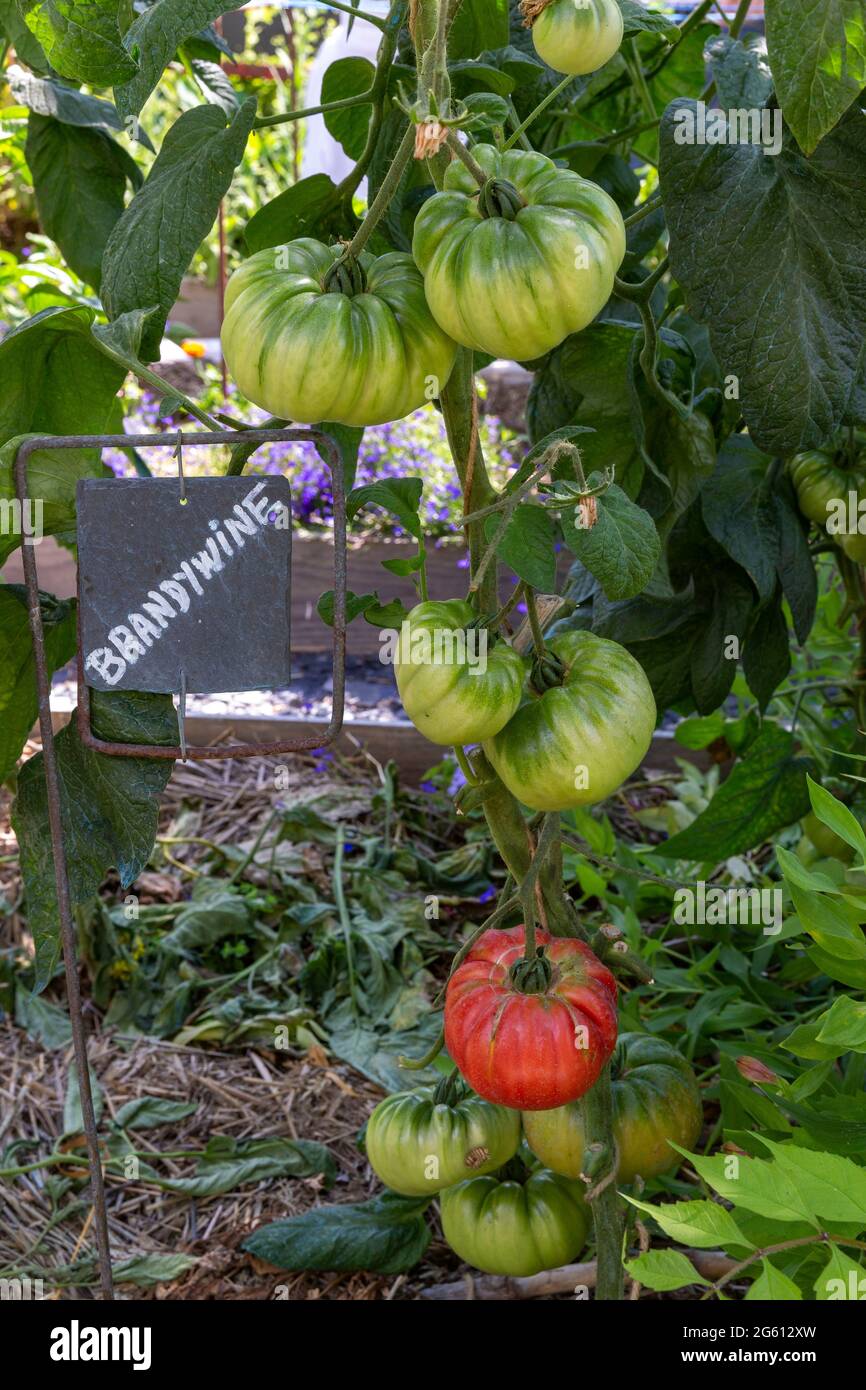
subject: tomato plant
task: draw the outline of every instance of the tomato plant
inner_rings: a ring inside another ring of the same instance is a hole
[[[514,1156],[520,1142],[520,1121],[518,1113],[455,1089],[451,1078],[445,1078],[438,1087],[390,1095],[375,1108],[366,1127],[365,1146],[372,1167],[386,1186],[399,1193],[416,1196],[432,1194],[472,1176],[494,1172]]]
[[[677,1167],[681,1156],[670,1147],[670,1141],[688,1150],[694,1146],[703,1126],[703,1114],[698,1086],[692,1070],[676,1050],[661,1039],[634,1033],[624,1033],[619,1036],[611,1064],[613,1104],[613,1130],[618,1156],[617,1177],[621,1183],[632,1183],[638,1176],[646,1180]],[[523,1122],[528,1144],[543,1164],[568,1177],[577,1178],[583,1172],[585,1153],[584,1125],[579,1100],[564,1107],[525,1113]]]
[[[308,950],[298,991],[308,990],[331,1022],[328,1043],[336,1054],[393,1083],[403,1023],[438,1011],[433,979],[444,949],[457,948],[444,987],[443,1034],[450,1056],[476,1094],[446,1104],[425,1091],[384,1100],[369,1122],[368,1149],[375,1169],[393,1189],[382,1216],[389,1240],[408,1209],[413,1254],[425,1197],[441,1179],[446,1234],[480,1268],[509,1272],[572,1258],[584,1241],[580,1188],[536,1173],[518,1188],[491,1173],[464,1179],[467,1157],[492,1168],[514,1145],[517,1110],[543,1155],[570,1172],[581,1163],[599,1300],[624,1297],[623,1250],[687,1230],[719,1229],[734,1267],[715,1279],[713,1293],[749,1284],[752,1297],[819,1297],[860,1258],[863,1232],[834,1191],[865,1211],[863,793],[859,764],[866,758],[866,19],[861,5],[768,0],[766,36],[749,2],[697,0],[690,14],[624,0],[393,0],[385,14],[332,3],[374,30],[375,59],[342,56],[323,73],[321,101],[223,67],[220,4],[0,4],[4,158],[65,265],[0,252],[0,293],[14,280],[15,328],[0,340],[0,501],[12,508],[20,441],[32,434],[81,437],[71,452],[45,446],[30,456],[27,489],[42,506],[42,531],[68,547],[77,540],[76,482],[104,475],[93,435],[118,439],[143,479],[149,474],[123,430],[123,389],[130,372],[155,391],[165,386],[156,368],[189,269],[224,212],[226,398],[172,390],[170,444],[194,423],[233,430],[228,475],[243,474],[253,456],[247,427],[266,419],[320,426],[336,440],[352,523],[363,508],[388,511],[400,540],[383,564],[402,594],[351,593],[349,613],[397,642],[395,677],[406,714],[439,747],[453,748],[434,773],[467,824],[466,849],[453,853],[450,875],[411,853],[394,826],[401,793],[391,767],[381,767],[382,837],[359,850],[309,810],[329,898],[318,906],[290,894],[269,965],[249,964],[249,998],[273,987],[286,958]],[[28,611],[22,590],[0,586],[0,734],[2,777],[13,781],[29,942],[36,991],[50,987],[60,964],[62,919],[71,980],[73,912],[84,913],[116,868],[124,894],[155,853],[156,803],[171,770],[148,756],[111,760],[82,741],[74,719],[47,755],[19,762],[38,710],[30,624],[43,626],[46,679],[72,659],[77,648],[73,602],[44,593]],[[422,448],[353,487],[364,427],[415,413],[442,427],[466,553],[446,601],[429,599]],[[692,1075],[655,1034],[711,1078],[712,1148],[689,1161],[711,1199],[688,1192],[705,1226],[683,1222],[677,1204],[619,1199],[615,1178],[666,1172],[699,1123]],[[520,458],[504,480],[489,469],[478,425],[492,356],[520,365],[529,396],[517,412]],[[176,715],[168,692],[94,692],[90,714],[103,740],[175,747]],[[425,863],[422,928],[402,920],[382,950],[379,909],[389,893],[406,916],[400,865]],[[301,174],[301,121],[320,115],[344,166]],[[693,1266],[641,1248],[627,1268],[655,1288]],[[443,1038],[403,1066],[429,1082]],[[60,781],[63,815],[49,817],[46,769]],[[430,956],[416,959],[420,931],[439,923]],[[782,1211],[766,1195],[793,1185],[798,1201]],[[23,544],[4,524],[0,563]],[[376,1024],[363,1015],[371,994],[384,1002]],[[612,1062],[618,1025],[627,1068]]]
[[[530,1275],[568,1262],[578,1255],[586,1242],[587,1218],[582,1185],[545,1170],[532,1172],[522,1181],[491,1176],[471,1178],[441,1193],[441,1220],[446,1239],[459,1256],[475,1268],[494,1274],[515,1276]]]

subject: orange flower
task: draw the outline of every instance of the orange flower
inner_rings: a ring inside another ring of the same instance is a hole
[[[200,341],[189,339],[183,339],[180,345],[183,351],[192,358],[204,358],[206,351],[205,347]]]
[[[436,155],[441,148],[447,136],[447,129],[434,119],[418,124],[416,132],[414,155],[415,159],[425,159]]]

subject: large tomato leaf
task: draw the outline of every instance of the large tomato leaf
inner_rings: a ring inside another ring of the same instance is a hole
[[[718,862],[762,844],[779,830],[808,814],[810,806],[806,775],[810,765],[807,759],[795,755],[793,735],[769,723],[715,794],[709,805],[690,826],[654,849],[659,857]]]
[[[0,35],[6,38],[14,49],[18,58],[30,68],[39,73],[48,73],[50,64],[41,45],[27,26],[19,10],[17,0],[0,0]]]
[[[672,268],[696,317],[707,323],[714,349],[724,371],[737,377],[743,414],[758,448],[783,455],[822,445],[841,423],[861,370],[861,352],[866,330],[866,273],[861,256],[862,228],[866,219],[866,184],[860,175],[866,159],[866,127],[859,109],[853,109],[807,161],[786,131],[782,152],[774,158],[755,145],[704,146],[677,142],[685,130],[681,112],[694,117],[695,103],[679,99],[667,108],[662,122],[660,177],[669,226]]]
[[[0,590],[0,782],[4,781],[13,770],[37,717],[38,708],[33,651],[23,585],[1,585]],[[45,639],[46,662],[51,673],[65,665],[76,652],[76,617],[74,600],[60,601],[43,594],[40,602]]]
[[[54,70],[59,76],[99,87],[105,87],[130,80],[137,70],[136,60],[122,44],[118,18],[118,0],[20,0],[20,8],[28,27],[40,43]]]
[[[365,1202],[315,1208],[298,1216],[276,1221],[261,1227],[243,1242],[242,1249],[284,1270],[372,1271],[388,1275],[408,1271],[421,1259],[430,1242],[431,1234],[423,1215],[430,1201],[426,1198],[409,1198],[387,1191]]]
[[[124,888],[130,886],[147,863],[156,835],[158,800],[174,767],[170,760],[112,757],[89,750],[81,743],[74,720],[56,736],[69,886],[73,906],[83,904],[96,894],[109,868],[116,868]],[[17,795],[13,811],[13,826],[19,841],[29,927],[34,937],[36,988],[41,990],[54,975],[61,948],[43,756],[41,752],[24,764],[19,775]],[[92,692],[92,725],[102,739],[169,745],[178,742],[177,720],[171,696],[121,693]]]
[[[133,77],[115,84],[115,101],[122,117],[137,116],[158,83],[163,71],[183,42],[204,30],[210,23],[232,7],[223,0],[157,0],[154,4],[136,17],[124,35],[123,44],[128,53],[137,55],[138,67]]]
[[[110,233],[123,211],[128,178],[137,187],[143,176],[125,149],[103,131],[62,122],[30,112],[25,154],[32,177],[42,229],[58,244],[67,263],[81,278],[98,290],[100,285],[102,256]]]
[[[124,131],[125,127],[113,103],[81,91],[56,79],[42,78],[13,65],[6,73],[12,95],[16,103],[41,116],[52,117],[65,124],[102,130],[107,134]],[[135,137],[150,150],[154,149],[145,132],[139,128]]]
[[[110,431],[119,421],[117,393],[126,372],[108,360],[92,340],[90,331],[94,316],[91,310],[75,307],[51,307],[29,319],[10,332],[0,341],[0,443],[25,433],[82,434]]]
[[[777,93],[786,121],[806,154],[811,154],[825,135],[834,128],[866,84],[866,2],[862,0],[766,0],[766,27],[769,58]]]
[[[133,309],[158,306],[162,314],[147,324],[141,348],[145,362],[158,358],[162,330],[192,256],[212,226],[220,202],[241,159],[256,112],[256,99],[248,98],[227,125],[224,110],[214,105],[200,106],[182,114],[169,131],[145,183],[115,225],[107,243],[102,266],[102,299],[111,320]]]

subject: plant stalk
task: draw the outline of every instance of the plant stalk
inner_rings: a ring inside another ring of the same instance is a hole
[[[598,1301],[621,1301],[624,1294],[624,1273],[622,1259],[623,1234],[625,1226],[623,1208],[616,1189],[617,1156],[613,1128],[613,1106],[610,1064],[607,1064],[595,1085],[581,1098],[585,1129],[585,1146],[601,1145],[607,1156],[607,1164],[603,1173],[594,1177],[592,1188],[587,1192],[587,1201],[592,1211],[595,1233],[598,1275],[595,1296]]]

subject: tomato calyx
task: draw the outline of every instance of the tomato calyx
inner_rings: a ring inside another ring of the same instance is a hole
[[[366,276],[360,263],[355,257],[344,254],[326,271],[322,281],[322,288],[325,293],[340,293],[350,298],[366,292]]]
[[[487,218],[498,216],[510,221],[514,220],[522,208],[526,206],[526,202],[512,183],[505,179],[491,178],[479,189],[478,206],[482,217]]]
[[[518,992],[525,994],[546,994],[551,983],[552,971],[551,963],[544,954],[544,947],[539,947],[534,960],[523,956],[513,964],[510,970],[510,980]]]
[[[433,1093],[433,1104],[455,1107],[469,1094],[469,1088],[463,1080],[458,1070],[454,1068],[450,1073],[442,1076]]]
[[[530,674],[530,685],[537,694],[542,695],[549,689],[563,685],[567,671],[565,666],[559,657],[547,649],[544,654],[536,658]]]

